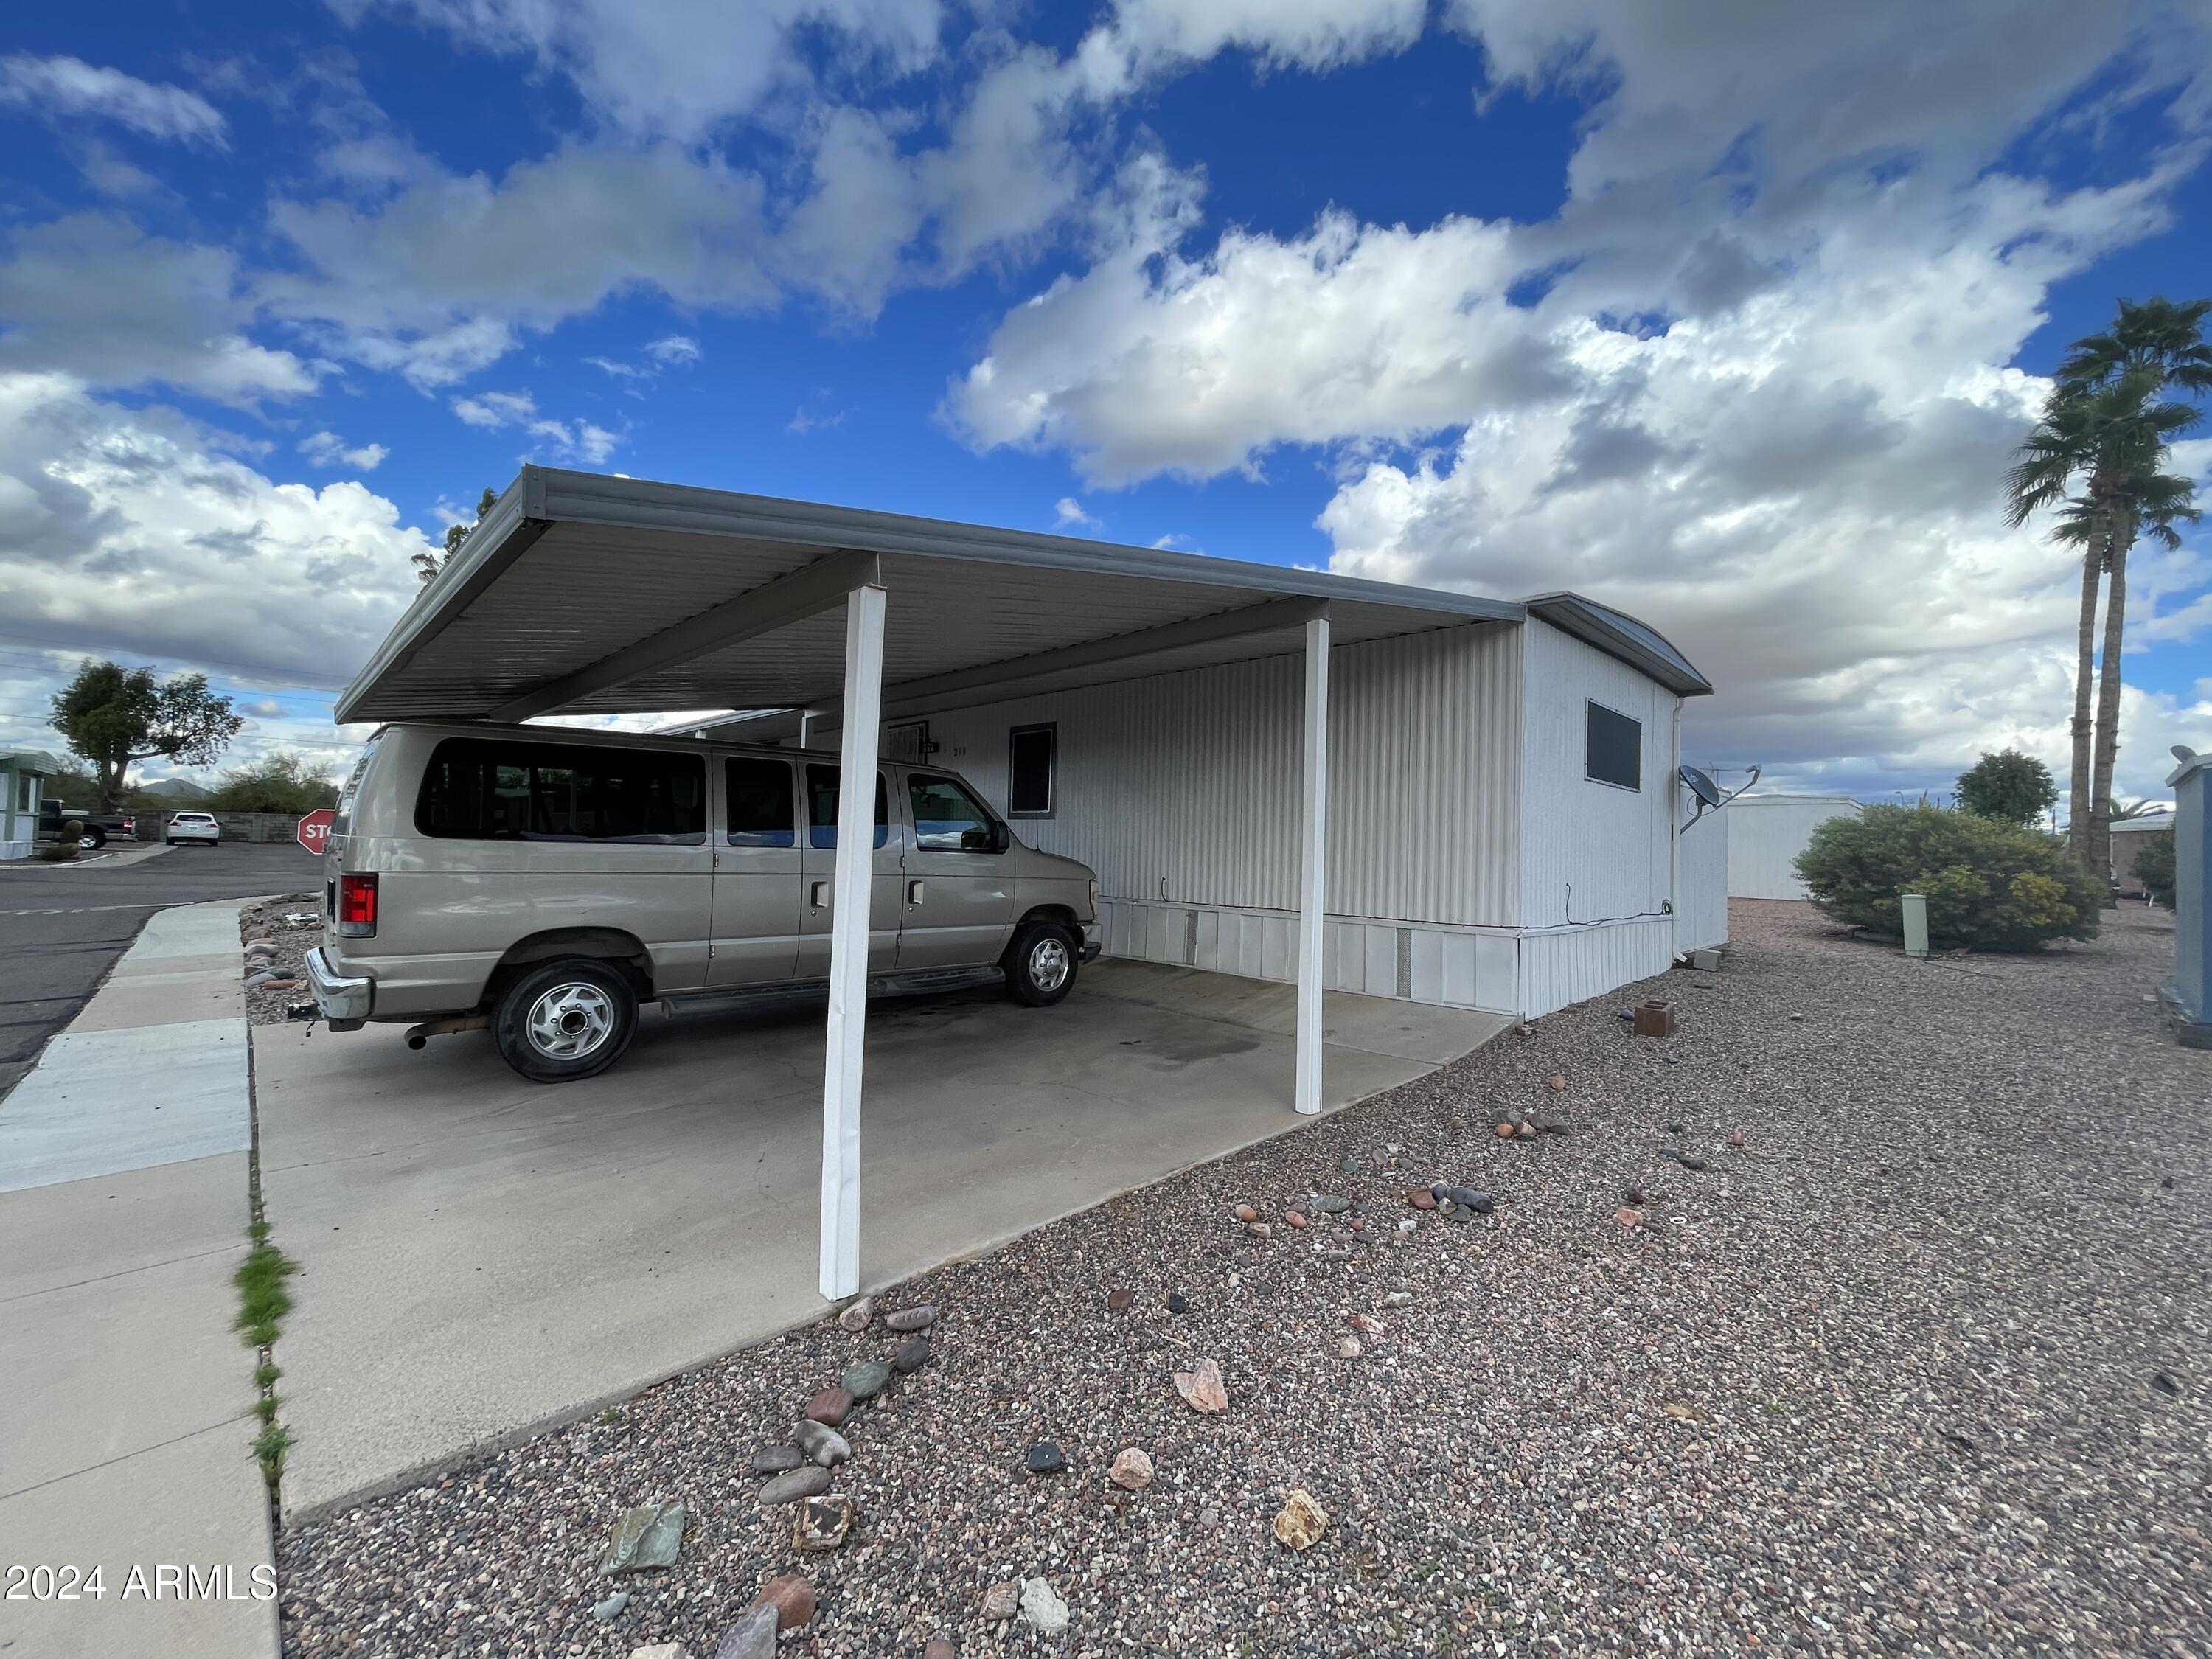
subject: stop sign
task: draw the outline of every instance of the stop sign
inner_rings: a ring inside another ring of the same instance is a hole
[[[333,821],[333,811],[330,809],[318,809],[301,817],[295,834],[297,842],[310,853],[319,855],[325,851]]]

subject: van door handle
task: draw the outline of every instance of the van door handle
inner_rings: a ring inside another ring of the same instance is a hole
[[[831,883],[828,881],[817,881],[811,885],[810,903],[814,908],[830,908]]]
[[[908,884],[908,902],[909,905],[921,905],[924,901],[925,883],[921,880],[910,880]]]

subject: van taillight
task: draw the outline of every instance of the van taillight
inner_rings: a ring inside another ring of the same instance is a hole
[[[339,879],[337,920],[337,933],[341,937],[373,938],[376,932],[378,902],[378,876],[372,874],[343,874]]]

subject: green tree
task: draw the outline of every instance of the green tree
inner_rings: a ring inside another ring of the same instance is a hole
[[[416,567],[422,585],[427,586],[460,550],[472,533],[475,526],[456,523],[448,526],[444,535],[443,556],[422,551],[411,556],[411,561]],[[476,512],[476,523],[480,524],[496,501],[496,495],[489,486],[483,490]]]
[[[52,697],[51,721],[71,751],[91,765],[96,782],[96,810],[112,811],[123,794],[127,768],[134,762],[160,757],[188,766],[208,765],[221,757],[245,721],[231,712],[231,699],[210,692],[204,674],[178,675],[161,684],[149,668],[126,670],[114,662],[87,660],[70,685]]]
[[[278,750],[256,763],[228,771],[209,802],[216,810],[296,814],[337,805],[338,789],[330,778],[315,773],[306,758],[295,752]]]
[[[2176,392],[2195,397],[2212,389],[2212,348],[2203,337],[2212,300],[2177,304],[2160,296],[2142,303],[2122,299],[2111,329],[2075,341],[2059,367],[2050,406],[2008,479],[2009,517],[2014,524],[2067,496],[2070,478],[2087,487],[2069,499],[2057,535],[2083,550],[2083,597],[2079,630],[2069,835],[2077,857],[2092,871],[2108,867],[2109,843],[2107,807],[2117,757],[2128,555],[2139,534],[2148,532],[2170,548],[2179,544],[2176,525],[2197,520],[2191,479],[2163,472],[2168,441],[2196,423],[2196,412],[2169,397]],[[2104,635],[2098,663],[2095,715],[2090,716],[2090,678],[2100,578],[2106,586]]]
[[[1996,753],[1984,753],[1975,765],[1959,776],[1956,786],[1959,805],[1964,811],[2021,828],[2033,828],[2058,799],[2058,790],[2048,768],[2039,760],[2009,748]]]
[[[2175,837],[2171,830],[2144,836],[2147,844],[2136,854],[2133,865],[2135,875],[2152,898],[2170,909],[2174,905],[2176,877]]]
[[[1923,805],[1870,805],[1859,816],[1834,817],[1817,826],[1795,866],[1817,908],[1838,921],[1887,937],[1902,936],[1901,895],[1917,893],[1927,896],[1931,943],[1940,948],[2005,951],[2031,950],[2055,939],[2090,939],[2098,931],[2104,885],[2077,864],[2060,838],[1959,811]]]

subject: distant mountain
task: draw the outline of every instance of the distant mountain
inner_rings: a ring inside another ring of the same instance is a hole
[[[209,792],[185,779],[173,777],[138,785],[138,793],[188,801],[204,799]]]

